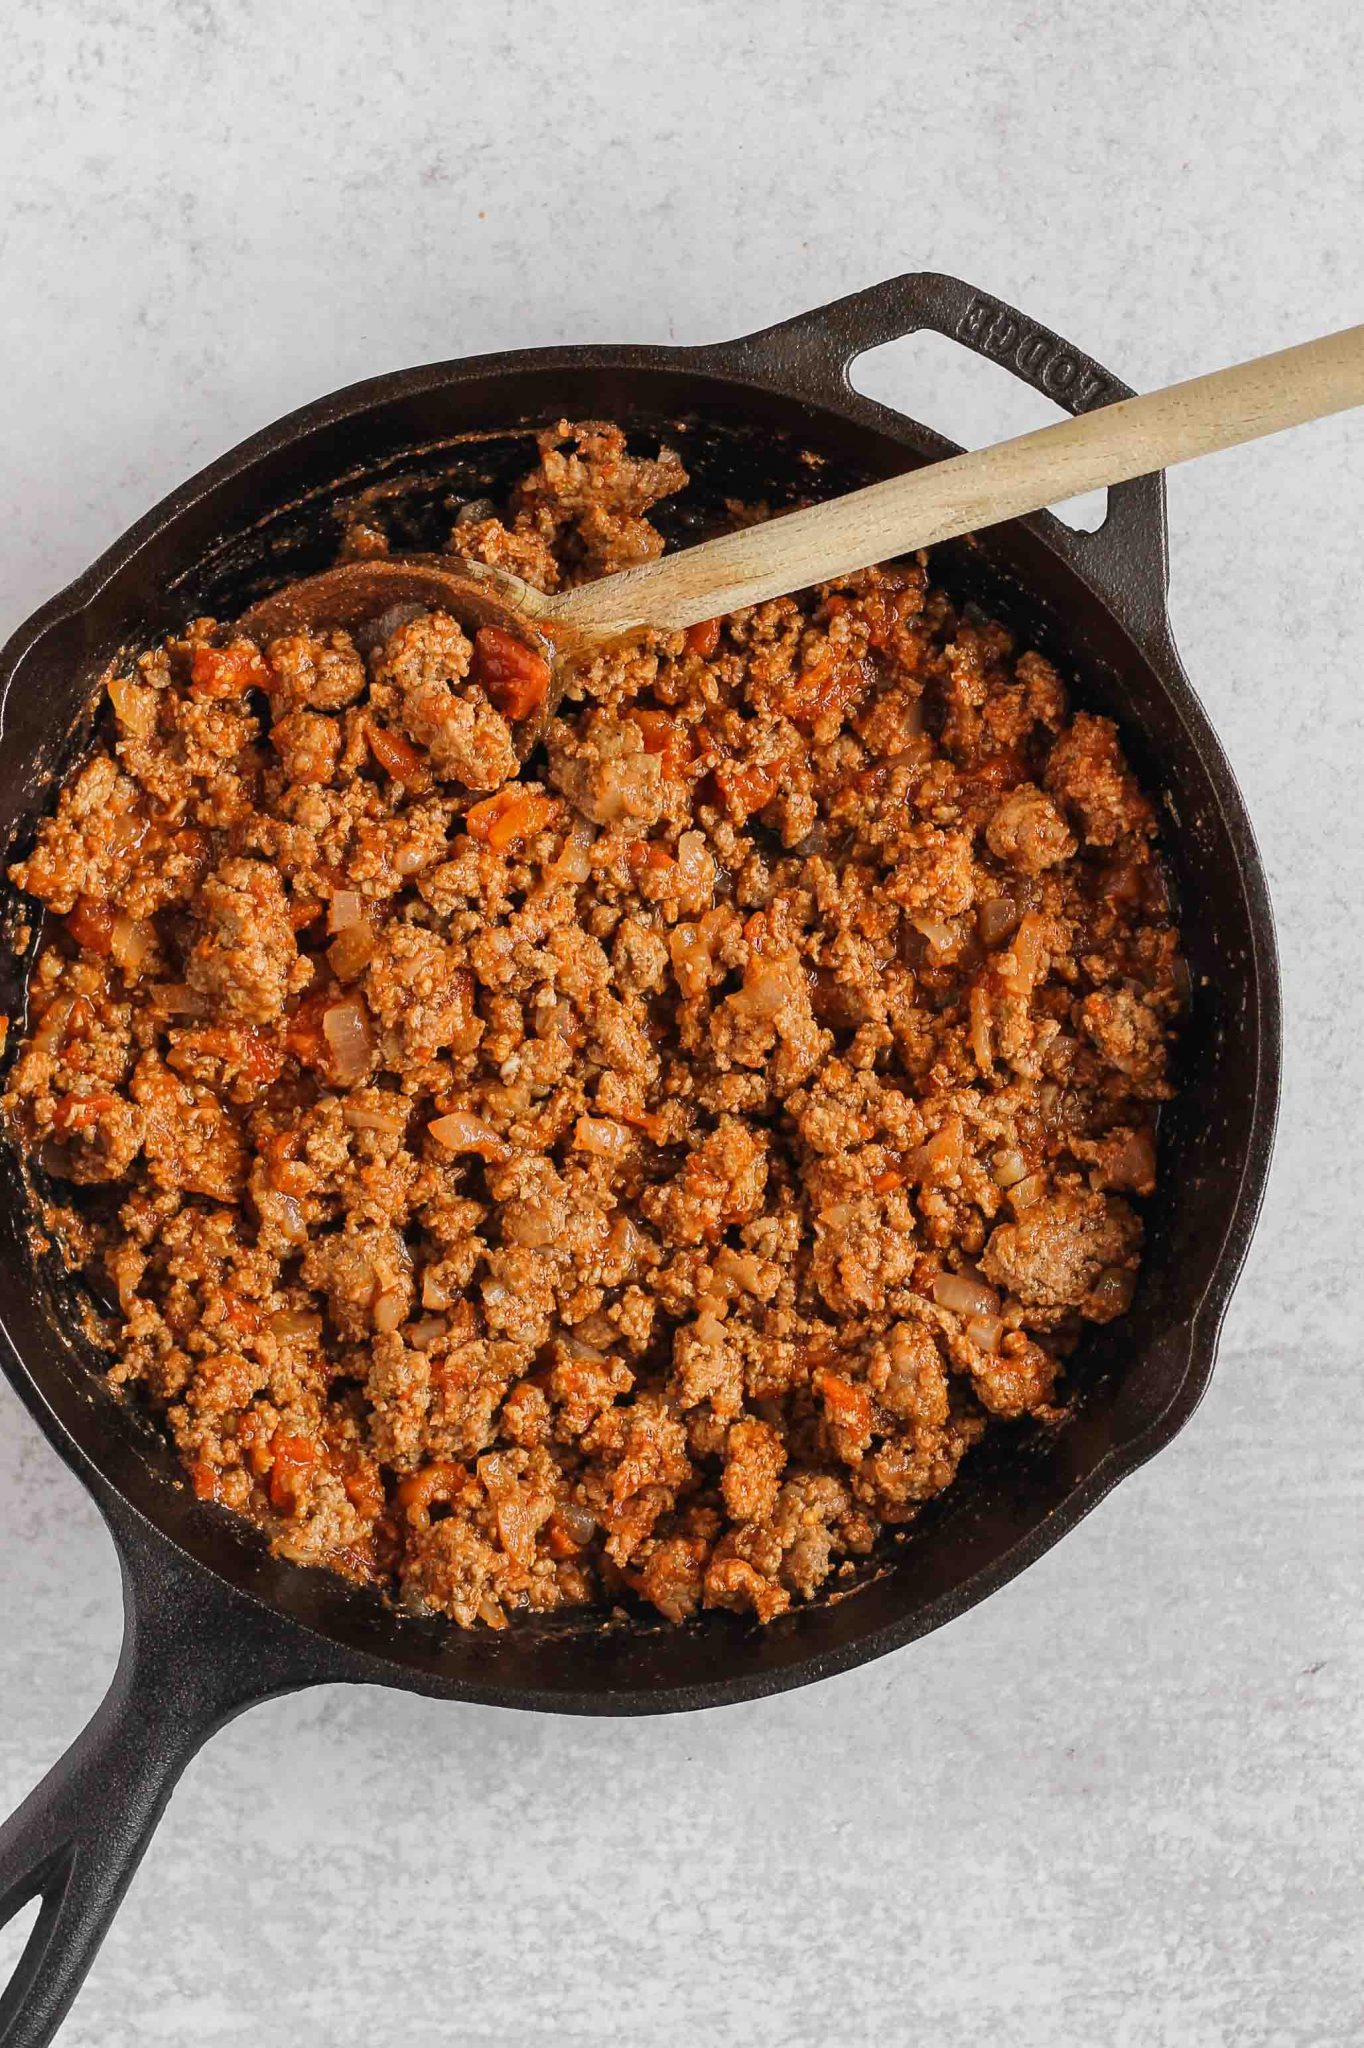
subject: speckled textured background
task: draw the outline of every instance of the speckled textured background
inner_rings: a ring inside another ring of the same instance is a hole
[[[1180,645],[1246,789],[1275,891],[1286,979],[1287,1087],[1273,1187],[1211,1393],[1187,1432],[1026,1577],[932,1640],[854,1675],[769,1703],[665,1722],[585,1724],[450,1707],[377,1691],[314,1693],[251,1712],[191,1766],[62,2038],[65,2048],[249,2048],[401,2041],[405,2048],[670,2048],[681,2041],[809,2048],[929,2039],[936,2048],[1215,2048],[1357,2042],[1363,2030],[1364,1389],[1361,1385],[1359,899],[1364,873],[1363,419],[1221,457],[1172,481],[1173,614]],[[375,370],[464,352],[567,339],[701,340],[752,327],[906,267],[956,269],[1063,331],[1140,387],[1360,319],[1364,15],[1330,0],[1245,5],[787,0],[334,2],[45,0],[8,17],[0,90],[0,434],[7,513],[0,569],[3,633],[185,473],[290,406]],[[109,1679],[120,1627],[114,1557],[92,1507],[0,1383],[0,1801],[13,1806],[77,1731]],[[922,343],[863,365],[866,387],[971,440],[1045,416],[990,369]]]

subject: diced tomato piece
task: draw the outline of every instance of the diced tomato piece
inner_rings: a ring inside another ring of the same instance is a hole
[[[304,1135],[300,1127],[276,1132],[264,1140],[260,1148],[267,1164],[267,1178],[271,1187],[281,1193],[297,1198],[310,1192],[314,1181],[313,1170],[299,1157]]]
[[[551,677],[550,664],[541,653],[496,625],[480,627],[475,635],[471,679],[482,687],[498,710],[511,720],[525,719],[546,700]]]
[[[668,1127],[666,1118],[660,1114],[642,1111],[638,1112],[624,1109],[615,1112],[619,1120],[639,1130],[655,1145],[666,1144]]]
[[[984,798],[993,797],[1012,789],[1029,777],[1029,762],[1020,748],[1008,747],[978,759],[968,768],[958,769],[959,779],[969,792]]]
[[[905,1173],[892,1169],[887,1169],[873,1179],[871,1184],[873,1193],[880,1195],[890,1192],[906,1184],[907,1177]]]
[[[855,1384],[833,1370],[823,1369],[813,1375],[814,1387],[823,1404],[826,1416],[831,1423],[859,1439],[870,1442],[873,1422],[873,1411],[871,1398],[866,1388]]]
[[[626,856],[628,865],[633,873],[638,875],[648,869],[659,871],[676,866],[675,861],[662,844],[653,841],[637,840],[631,842]]]
[[[558,813],[557,801],[536,792],[509,787],[474,805],[466,815],[465,824],[470,835],[485,842],[495,851],[505,851],[547,826]]]
[[[300,931],[315,923],[327,908],[327,904],[320,899],[313,899],[305,897],[292,897],[289,906],[289,918],[294,931]]]
[[[106,956],[110,951],[115,923],[119,914],[113,904],[82,895],[64,921],[67,931],[83,949]]]
[[[290,1513],[295,1511],[307,1475],[317,1458],[317,1447],[311,1440],[276,1431],[271,1444],[272,1462],[269,1481],[269,1493],[271,1504],[277,1512]]]
[[[248,642],[240,641],[222,649],[199,645],[192,654],[190,694],[198,699],[221,699],[238,697],[253,689],[269,691],[273,678],[258,650]]]
[[[283,1067],[284,1055],[279,1043],[260,1031],[249,1030],[246,1037],[243,1071],[246,1077],[259,1087],[268,1087],[278,1079]]]
[[[236,1334],[242,1336],[254,1335],[260,1330],[264,1318],[260,1309],[230,1289],[224,1288],[221,1295],[224,1309],[223,1322]]]
[[[320,992],[304,999],[287,1021],[284,1036],[286,1049],[304,1065],[325,1070],[330,1064],[330,1047],[323,1028],[323,1018],[336,997],[325,992]]]
[[[198,864],[206,863],[211,853],[210,841],[204,831],[191,827],[184,827],[174,833],[172,843],[184,856]]]
[[[662,755],[667,749],[675,721],[670,714],[662,710],[644,707],[631,707],[625,715],[640,729],[646,753]]]
[[[425,782],[428,772],[420,754],[404,737],[370,721],[365,728],[370,750],[378,764],[395,780],[405,785]]]
[[[185,1032],[178,1041],[176,1051],[222,1060],[225,1066],[240,1073],[258,1087],[268,1086],[280,1077],[285,1054],[280,1045],[261,1031],[251,1026],[207,1026]]]
[[[705,659],[712,658],[718,649],[723,621],[717,617],[696,624],[686,630],[685,639],[686,650]]]
[[[766,805],[777,792],[787,771],[785,762],[745,763],[731,761],[719,763],[714,772],[714,778],[726,806],[739,823]]]
[[[468,1481],[469,1475],[466,1466],[450,1460],[435,1460],[401,1481],[396,1492],[396,1505],[420,1523],[429,1517],[432,1504],[449,1502]]]
[[[663,775],[669,779],[681,779],[685,772],[699,758],[694,728],[665,711],[646,707],[633,707],[626,714],[641,732],[646,753],[659,757]]]
[[[94,1128],[101,1116],[114,1106],[116,1099],[112,1094],[100,1093],[84,1096],[67,1096],[58,1102],[53,1113],[53,1128],[61,1134],[76,1134]]]
[[[258,1478],[264,1477],[270,1470],[272,1461],[272,1431],[265,1419],[257,1410],[251,1409],[241,1416],[236,1427],[236,1440],[244,1452],[248,1469]]]
[[[583,1546],[577,1542],[560,1516],[556,1513],[550,1516],[545,1533],[546,1547],[551,1557],[558,1562],[582,1555]]]
[[[220,1499],[221,1472],[204,1461],[196,1460],[188,1466],[193,1491],[199,1500],[216,1501]]]
[[[842,712],[868,688],[869,678],[861,662],[838,656],[827,648],[821,658],[798,672],[790,681],[777,700],[777,708],[795,723],[812,726],[832,711]]]
[[[349,1499],[359,1514],[372,1521],[382,1514],[386,1504],[383,1483],[377,1466],[372,1460],[356,1455],[341,1472],[342,1483]]]

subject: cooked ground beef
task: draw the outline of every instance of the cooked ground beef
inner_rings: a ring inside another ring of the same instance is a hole
[[[343,634],[253,642],[202,619],[110,682],[110,739],[70,780],[11,879],[49,912],[4,1108],[15,1140],[53,1178],[79,1184],[65,1221],[71,1258],[101,1266],[122,1310],[110,1376],[163,1414],[198,1493],[260,1523],[285,1557],[376,1580],[464,1625],[636,1592],[674,1622],[713,1606],[772,1619],[946,1487],[993,1418],[1056,1417],[1063,1364],[1085,1320],[1108,1321],[1131,1301],[1166,1067],[1182,974],[1154,847],[1154,817],[1105,718],[1070,711],[1055,669],[988,620],[956,611],[919,562],[896,564],[594,660],[525,772],[510,741],[517,668],[439,613],[409,618],[364,657]],[[457,546],[553,588],[658,554],[649,506],[686,482],[676,456],[637,460],[613,428],[557,429],[505,512],[463,521]]]

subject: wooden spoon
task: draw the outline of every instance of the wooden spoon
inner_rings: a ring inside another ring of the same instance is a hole
[[[291,630],[361,626],[400,605],[446,610],[471,629],[493,624],[540,648],[551,664],[544,701],[514,728],[518,752],[523,760],[558,707],[572,661],[650,628],[679,630],[1051,504],[1364,403],[1364,326],[1358,326],[1239,365],[1118,402],[1034,432],[927,466],[555,595],[544,595],[508,572],[457,557],[398,556],[346,563],[283,589],[247,612],[242,630],[264,641]]]

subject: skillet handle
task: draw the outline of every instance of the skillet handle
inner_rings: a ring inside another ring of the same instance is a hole
[[[749,374],[780,373],[782,386],[816,402],[845,405],[854,394],[847,372],[865,351],[928,328],[995,362],[1074,415],[1133,395],[1133,390],[1072,344],[992,295],[949,275],[922,271],[895,277],[741,339],[732,346],[735,362]],[[1133,626],[1165,633],[1168,549],[1164,478],[1158,473],[1109,487],[1107,517],[1094,533],[1077,532],[1056,521],[1052,542]]]
[[[0,2000],[0,2048],[44,2048],[58,2029],[91,1964],[184,1766],[208,1737],[248,1705],[330,1674],[311,1671],[299,1638],[191,1567],[117,1503],[100,1498],[118,1546],[124,1583],[125,1639],[114,1679],[92,1721],[0,1830],[0,1927],[37,1896],[43,1901],[28,1941]]]

